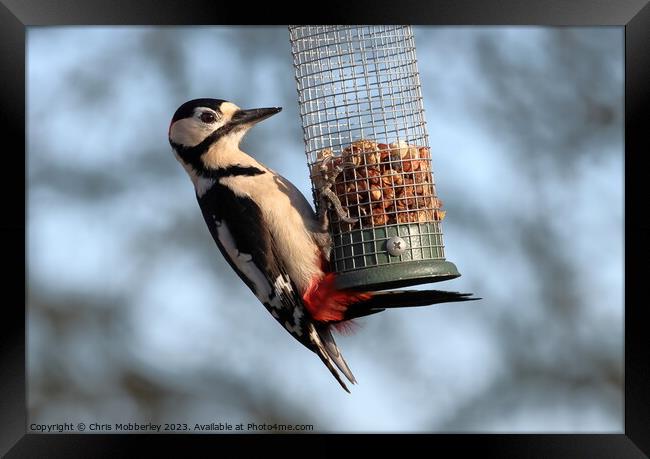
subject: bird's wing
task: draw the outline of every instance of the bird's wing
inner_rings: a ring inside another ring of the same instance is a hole
[[[327,331],[313,321],[304,307],[302,300],[283,263],[283,259],[271,233],[264,224],[262,213],[257,204],[248,197],[235,195],[228,187],[217,182],[204,194],[197,198],[209,230],[223,255],[233,269],[282,326],[301,343],[318,355],[346,391],[349,391],[333,365],[337,365],[354,384],[354,378]]]

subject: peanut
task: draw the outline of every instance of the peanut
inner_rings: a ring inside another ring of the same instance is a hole
[[[389,145],[391,149],[391,159],[398,160],[403,159],[407,156],[409,149],[409,145],[405,141],[399,140],[399,141],[391,143]]]
[[[370,196],[372,201],[380,201],[382,197],[382,193],[380,189],[376,186],[375,185],[371,185],[370,192]]]
[[[401,140],[386,144],[365,139],[354,142],[343,149],[341,156],[335,156],[333,150],[326,148],[317,153],[318,160],[310,168],[313,184],[317,184],[324,173],[332,174],[336,166],[342,169],[335,181],[333,190],[347,209],[349,214],[361,218],[361,227],[401,223],[412,223],[443,220],[445,212],[440,209],[442,203],[435,195],[435,190],[430,169],[430,151],[428,147],[416,147]],[[349,226],[350,230],[359,227],[358,223]],[[321,163],[325,158],[329,160],[321,167]]]

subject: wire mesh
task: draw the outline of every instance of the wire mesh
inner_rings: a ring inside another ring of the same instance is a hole
[[[419,260],[444,260],[444,248],[440,222],[444,216],[436,191],[431,166],[431,159],[412,29],[408,26],[290,26],[289,30],[307,158],[310,169],[314,199],[319,212],[325,206],[328,213],[334,246],[332,257],[333,268],[338,272]],[[405,240],[407,249],[399,255],[389,255],[386,241],[395,235]],[[341,201],[338,210],[335,201]]]

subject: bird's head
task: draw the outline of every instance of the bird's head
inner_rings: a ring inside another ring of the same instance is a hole
[[[201,171],[222,166],[228,166],[233,160],[232,156],[239,151],[238,146],[245,133],[255,124],[281,111],[280,107],[250,109],[242,109],[228,101],[217,99],[202,98],[189,101],[181,105],[176,111],[171,121],[169,129],[169,141],[179,160],[186,168],[191,168],[194,173],[201,175]]]

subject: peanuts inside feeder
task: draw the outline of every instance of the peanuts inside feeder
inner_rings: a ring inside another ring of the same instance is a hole
[[[330,233],[334,244],[331,256],[332,269],[338,273],[337,287],[341,288],[378,290],[446,280],[460,276],[456,266],[445,259],[441,222],[445,216],[442,202],[437,195],[431,167],[431,152],[428,141],[413,35],[410,26],[289,26],[306,150],[317,211],[328,211]]]

